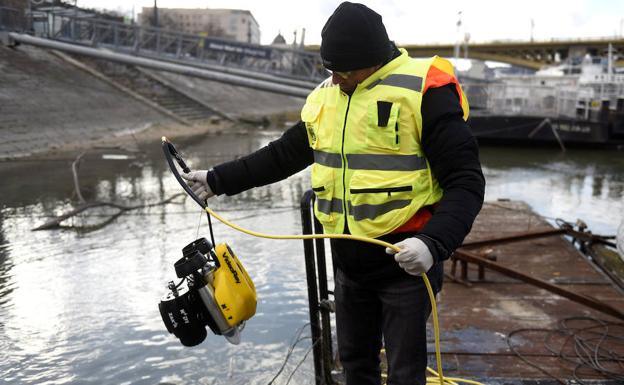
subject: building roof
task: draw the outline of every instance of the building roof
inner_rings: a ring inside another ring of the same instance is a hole
[[[286,40],[285,39],[282,35],[282,34],[278,32],[277,36],[274,38],[271,44],[272,45],[286,44]]]

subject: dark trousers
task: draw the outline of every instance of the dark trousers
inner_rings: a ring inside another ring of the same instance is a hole
[[[388,375],[387,384],[392,385],[425,384],[427,357],[426,322],[431,310],[428,294],[422,278],[409,275],[401,271],[395,272],[386,277],[377,277],[373,280],[354,280],[339,268],[336,272],[335,291],[338,348],[340,359],[345,371],[347,385],[377,385],[381,384],[379,356],[383,338],[388,364]],[[441,287],[442,267],[439,263],[428,273],[435,293]],[[378,256],[383,249],[357,247],[350,250],[359,250],[358,255],[372,253]],[[333,252],[339,251],[333,246]]]

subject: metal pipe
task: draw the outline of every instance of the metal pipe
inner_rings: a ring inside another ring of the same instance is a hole
[[[459,249],[454,252],[454,257],[462,261],[479,264],[479,265],[498,272],[502,274],[525,282],[559,295],[598,311],[608,314],[619,319],[624,320],[624,313],[610,305],[596,299],[569,291],[547,282],[527,275],[510,268],[501,265],[495,262],[488,260],[468,251]]]
[[[138,57],[70,44],[34,37],[27,35],[15,33],[10,33],[9,38],[17,42],[77,54],[89,56],[101,59],[163,71],[181,74],[229,84],[297,97],[305,98],[309,94],[310,90],[291,86],[276,84],[265,81],[250,79],[246,77],[220,73],[213,71],[155,60]]]
[[[570,228],[565,227],[560,229],[553,229],[530,232],[524,232],[501,237],[491,238],[463,243],[461,247],[466,248],[495,245],[515,242],[538,238],[560,235],[567,235],[580,240],[593,243],[600,243],[611,247],[615,247],[615,243],[606,240],[611,237],[592,234],[586,232],[576,231]]]
[[[317,84],[308,81],[293,79],[285,77],[280,77],[275,75],[267,74],[235,68],[230,68],[225,66],[199,62],[189,62],[181,59],[169,58],[162,58],[156,55],[150,55],[148,51],[141,51],[141,56],[183,65],[198,68],[216,71],[228,74],[244,76],[244,77],[253,79],[269,81],[275,83],[287,85],[312,90]],[[157,35],[157,44],[159,41],[159,35]]]
[[[461,247],[470,247],[487,246],[497,244],[501,244],[514,242],[527,240],[537,238],[559,235],[564,235],[568,232],[563,229],[549,229],[549,230],[530,232],[519,233],[503,237],[492,238],[464,243]]]

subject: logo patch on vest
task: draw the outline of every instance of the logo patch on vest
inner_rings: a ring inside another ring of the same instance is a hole
[[[310,124],[306,123],[306,128],[308,132],[309,137],[311,146],[314,146],[317,140],[317,137],[314,131],[312,124]]]

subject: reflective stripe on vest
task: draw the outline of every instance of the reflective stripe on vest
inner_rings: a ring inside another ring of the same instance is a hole
[[[425,158],[418,155],[398,155],[376,154],[346,154],[348,165],[350,169],[371,170],[404,171],[423,170],[427,168],[427,164]]]
[[[352,206],[351,202],[349,202],[349,211],[356,221],[367,219],[374,219],[381,215],[385,214],[393,210],[403,208],[411,204],[411,200],[393,200],[379,205],[365,204],[356,206]]]
[[[422,77],[418,76],[399,74],[393,74],[383,79],[379,79],[365,88],[371,89],[379,84],[404,88],[415,91],[420,92],[422,88],[423,82]]]
[[[335,198],[328,200],[318,198],[316,201],[317,210],[325,214],[337,213],[342,214],[343,212],[343,202],[341,199]]]
[[[354,169],[369,170],[406,171],[423,170],[427,168],[427,163],[425,158],[418,155],[399,155],[377,154],[347,154],[346,156],[349,168]],[[314,151],[314,158],[315,162],[328,167],[335,168],[342,168],[342,158],[340,154],[330,153],[319,151]]]
[[[314,159],[315,163],[317,163],[327,167],[336,168],[342,168],[342,158],[340,154],[324,152],[314,150]]]

